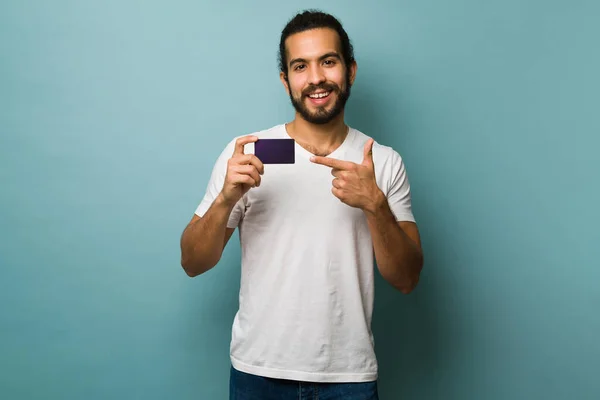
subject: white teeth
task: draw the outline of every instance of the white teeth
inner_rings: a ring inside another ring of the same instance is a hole
[[[328,96],[329,94],[329,92],[326,92],[322,93],[309,95],[309,97],[317,99],[319,98],[323,98]]]

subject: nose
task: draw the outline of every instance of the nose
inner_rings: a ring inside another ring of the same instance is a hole
[[[308,83],[312,85],[318,85],[324,82],[325,82],[325,75],[320,67],[320,65],[317,65],[309,69],[309,81]]]

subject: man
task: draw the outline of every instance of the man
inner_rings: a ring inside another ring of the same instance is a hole
[[[217,160],[205,195],[181,238],[182,265],[188,276],[198,276],[216,265],[235,228],[239,227],[242,256],[240,303],[232,328],[230,399],[377,399],[377,364],[371,327],[374,286],[374,257],[382,277],[402,293],[410,293],[417,285],[423,261],[419,233],[411,210],[410,189],[404,165],[398,153],[344,123],[344,108],[356,76],[357,66],[349,38],[339,22],[331,15],[314,11],[297,14],[283,30],[280,43],[280,78],[296,110],[295,120],[251,135],[238,137],[231,141]],[[267,138],[291,138],[295,140],[295,164],[263,164],[252,152],[255,141]]]

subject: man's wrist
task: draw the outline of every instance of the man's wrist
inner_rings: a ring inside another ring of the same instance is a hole
[[[379,213],[384,210],[384,208],[387,204],[387,199],[384,193],[379,189],[378,189],[372,199],[369,203],[363,210],[368,217],[375,217]]]
[[[226,209],[230,211],[230,213],[233,209],[236,203],[234,202],[228,201],[224,195],[223,192],[220,192],[215,199],[214,203],[216,207]]]

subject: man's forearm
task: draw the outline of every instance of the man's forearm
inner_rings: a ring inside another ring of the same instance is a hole
[[[382,276],[392,285],[403,293],[408,293],[412,291],[418,282],[423,263],[422,253],[417,245],[401,228],[395,218],[383,193],[378,193],[377,199],[369,210],[365,210],[368,224],[371,234],[378,268]]]
[[[207,271],[216,265],[221,257],[225,240],[227,223],[233,207],[225,202],[222,196],[218,196],[203,217],[190,224],[185,230],[182,235],[181,242],[181,265],[189,276],[197,276]]]

